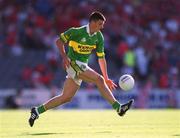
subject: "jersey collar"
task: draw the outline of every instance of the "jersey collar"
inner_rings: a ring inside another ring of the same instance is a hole
[[[97,32],[96,32],[91,35],[90,32],[90,28],[88,23],[86,26],[86,30],[89,35],[91,36],[96,35]]]

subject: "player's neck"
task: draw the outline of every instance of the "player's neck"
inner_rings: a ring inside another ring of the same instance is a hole
[[[91,23],[90,25],[89,23],[89,31],[90,35],[94,34],[95,32],[94,28]]]

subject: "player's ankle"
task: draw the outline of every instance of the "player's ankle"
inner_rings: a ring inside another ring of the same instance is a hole
[[[45,105],[41,105],[35,109],[38,109],[36,110],[38,114],[38,115],[45,112],[46,110],[44,106]]]
[[[119,111],[120,106],[121,106],[119,102],[117,101],[115,101],[112,105],[113,109],[116,109],[114,110]]]

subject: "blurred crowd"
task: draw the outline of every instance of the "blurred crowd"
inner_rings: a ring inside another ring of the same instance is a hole
[[[61,58],[54,43],[60,33],[73,26],[78,27],[88,23],[88,18],[91,12],[97,10],[102,12],[107,19],[103,31],[105,39],[105,47],[106,57],[108,64],[108,71],[111,78],[117,82],[120,76],[125,73],[131,73],[135,78],[137,84],[142,85],[149,83],[154,87],[163,88],[176,88],[180,87],[180,21],[180,0],[102,0],[104,1],[98,0],[43,0],[0,0],[0,57],[8,57],[8,52],[11,55],[21,57],[24,51],[33,50],[35,52],[40,50],[45,51],[47,64],[40,63],[34,67],[24,65],[19,76],[27,84],[23,87],[47,87],[51,86],[54,78],[55,72],[62,70],[61,64]],[[93,62],[97,59],[94,53],[90,59],[90,66],[99,72],[98,62]],[[88,84],[84,87],[94,87],[92,84]],[[64,81],[64,78],[60,74],[59,78]]]

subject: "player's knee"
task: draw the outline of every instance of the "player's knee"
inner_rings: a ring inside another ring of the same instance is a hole
[[[66,95],[64,95],[63,98],[63,103],[66,103],[71,101],[73,97]]]
[[[102,75],[99,75],[97,78],[96,83],[99,84],[103,84],[105,81]]]
[[[71,102],[72,101],[72,97],[67,97],[66,100],[66,102]]]

